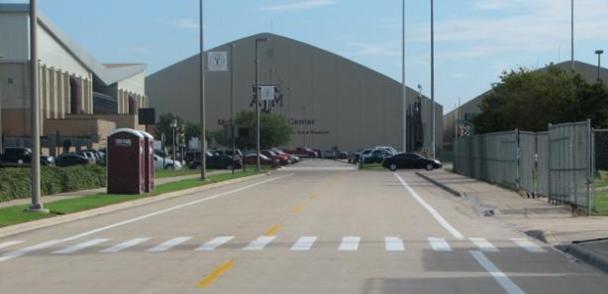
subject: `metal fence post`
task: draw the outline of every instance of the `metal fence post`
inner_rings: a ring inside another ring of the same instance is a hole
[[[588,163],[589,169],[588,169],[587,192],[587,199],[588,215],[592,215],[592,209],[591,204],[592,202],[591,198],[595,196],[591,188],[594,179],[593,178],[594,174],[593,170],[594,162],[593,164],[594,159],[593,136],[593,132],[590,118],[587,121],[587,129],[589,137],[588,139],[589,145],[589,154]]]
[[[519,129],[515,129],[515,134],[516,154],[516,163],[517,161],[516,168],[516,189],[520,191],[520,185],[521,181],[520,176],[521,176],[520,171],[521,160],[520,143],[520,134]]]
[[[548,167],[547,182],[547,196],[549,201],[551,202],[553,197],[552,192],[552,181],[551,172],[552,166],[551,137],[551,129],[552,125],[550,122],[548,125],[547,131],[548,129],[547,136],[547,146],[548,144],[547,153],[547,163]]]

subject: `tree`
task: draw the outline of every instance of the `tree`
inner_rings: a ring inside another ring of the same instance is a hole
[[[516,71],[504,72],[501,78],[501,82],[495,85],[492,90],[483,99],[480,106],[482,113],[474,119],[476,131],[480,133],[503,131],[517,129],[532,131],[545,131],[549,122],[553,124],[591,119],[594,126],[603,128],[608,126],[608,89],[600,82],[596,84],[589,84],[578,74],[574,74],[554,66],[550,66],[546,71],[531,71],[523,68]]]
[[[261,148],[267,148],[284,145],[290,142],[291,138],[292,129],[287,120],[279,115],[270,113],[261,113],[260,121],[261,137]],[[238,135],[236,142],[238,148],[245,149],[256,149],[256,123],[255,112],[251,111],[240,111],[235,118],[235,128]],[[227,147],[231,145],[230,131],[227,129],[221,129],[211,133],[212,139],[218,144]]]
[[[176,119],[178,127],[182,126],[183,127],[185,123],[183,119],[177,115],[173,113],[168,113],[160,115],[159,122],[156,124],[155,131],[156,138],[161,138],[163,133],[167,141],[163,144],[171,144],[173,130],[171,126],[172,122]]]

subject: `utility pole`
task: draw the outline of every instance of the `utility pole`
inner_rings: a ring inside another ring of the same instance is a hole
[[[596,50],[595,53],[596,54],[598,55],[598,59],[597,76],[597,81],[599,82],[601,79],[601,56],[604,52],[603,50],[599,49],[600,50]]]
[[[402,112],[403,126],[402,124],[403,132],[403,146],[402,150],[404,153],[408,151],[407,148],[407,98],[406,74],[405,63],[405,0],[402,0],[402,101]]]
[[[30,89],[31,99],[31,127],[32,145],[31,168],[32,187],[31,188],[31,205],[28,211],[35,212],[49,212],[44,209],[41,199],[40,182],[40,153],[41,149],[40,142],[40,112],[39,89],[38,55],[37,44],[37,0],[30,0],[30,47],[31,85]]]
[[[575,15],[575,9],[574,0],[571,0],[571,69],[573,73],[575,70],[575,59],[574,55],[575,49],[575,29],[574,25]]]
[[[234,49],[236,46],[233,42],[230,46],[230,107],[231,117],[230,122],[231,132],[232,154],[232,159],[233,163],[232,164],[233,167],[232,170],[233,175],[235,170],[234,162],[236,155],[236,147],[235,128],[235,124],[234,101]]]
[[[260,98],[259,71],[259,42],[267,42],[269,38],[256,38],[255,41],[255,86],[256,99],[255,100],[256,122],[256,160],[257,170],[261,172],[261,163],[260,159],[261,153],[261,137],[260,130],[261,132],[260,123]]]
[[[205,70],[206,72],[205,63],[204,42],[204,0],[200,0],[199,5],[199,10],[200,30],[199,28],[200,36],[200,63],[199,67],[200,71],[200,119],[201,132],[200,137],[201,163],[201,180],[207,180],[206,169],[206,131],[205,96]]]
[[[431,0],[431,123],[432,145],[431,155],[434,160],[436,157],[436,142],[435,127],[436,129],[435,120],[435,105],[434,100],[435,90],[435,86],[434,59],[435,58],[434,53],[434,0]]]

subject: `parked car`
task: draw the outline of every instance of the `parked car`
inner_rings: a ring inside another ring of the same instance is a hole
[[[270,159],[278,161],[281,165],[286,165],[291,164],[291,160],[290,160],[289,156],[281,155],[272,151],[268,150],[264,150],[260,153],[262,154],[270,158]]]
[[[285,152],[289,154],[295,155],[304,158],[316,158],[318,157],[318,153],[315,151],[309,148],[297,148],[293,150],[282,150]]]
[[[87,165],[91,163],[90,159],[87,158],[79,154],[75,153],[64,153],[56,158],[55,160],[55,164],[60,167],[64,167],[80,165]]]
[[[242,161],[240,157],[233,159],[232,156],[218,153],[206,152],[206,167],[210,169],[237,169],[242,168]],[[196,160],[191,162],[189,166],[191,169],[195,169],[199,168],[201,164],[201,160]]]
[[[350,153],[342,151],[344,152],[339,152],[337,156],[337,159],[344,160],[348,159],[349,158],[349,154]]]
[[[182,169],[182,164],[169,158],[164,158],[155,154],[154,157],[155,166],[155,170],[169,169],[173,169],[175,166],[175,169],[180,170]]]
[[[291,154],[289,154],[280,149],[276,148],[271,148],[270,150],[276,153],[281,155],[288,156],[291,160],[292,164],[301,161],[301,158],[298,156]]]
[[[31,160],[32,152],[30,148],[18,147],[10,147],[4,149],[4,153],[0,155],[0,167],[11,167],[28,166],[31,164]],[[54,158],[50,156],[41,156],[40,161],[42,165],[54,165]]]
[[[261,165],[264,165],[277,166],[280,164],[278,160],[274,160],[262,154],[260,154],[260,161]],[[252,165],[256,165],[257,163],[257,157],[255,153],[251,153],[246,155],[244,160],[246,164]]]
[[[387,158],[394,156],[396,154],[394,154],[388,150],[384,149],[378,149],[371,151],[368,155],[364,157],[363,162],[364,164],[377,163],[382,163],[386,157]]]
[[[438,169],[442,167],[442,163],[440,161],[426,158],[420,154],[412,153],[401,153],[394,156],[385,159],[382,164],[384,167],[392,171],[399,169],[425,169],[429,171],[434,169]]]
[[[339,153],[335,150],[331,149],[327,150],[326,150],[323,155],[324,155],[324,158],[329,159],[337,159],[337,154]]]

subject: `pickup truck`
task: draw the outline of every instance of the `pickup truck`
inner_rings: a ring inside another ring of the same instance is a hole
[[[285,153],[298,156],[298,157],[307,158],[316,158],[319,156],[317,152],[309,148],[297,148],[293,150],[284,150]]]

